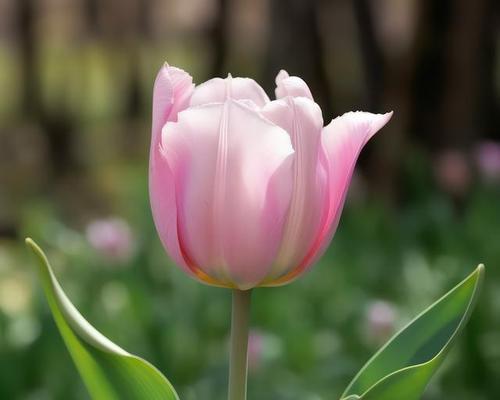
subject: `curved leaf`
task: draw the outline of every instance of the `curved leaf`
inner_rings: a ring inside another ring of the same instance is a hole
[[[65,343],[88,390],[93,399],[104,400],[139,399],[178,400],[178,396],[169,381],[152,365],[146,361],[125,351],[104,336],[89,324],[73,305],[63,291],[56,278],[44,253],[36,243],[29,238],[25,241],[37,258],[39,266],[39,271],[46,297],[56,323]]]
[[[345,400],[349,399],[372,400],[416,400],[420,398],[430,379],[442,362],[448,352],[456,337],[466,324],[474,307],[477,298],[484,273],[484,265],[479,265],[475,271],[459,284],[418,316],[398,333],[367,362],[349,385],[342,396]]]

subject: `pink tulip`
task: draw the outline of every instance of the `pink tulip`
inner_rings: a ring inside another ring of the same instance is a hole
[[[392,114],[373,114],[362,112],[348,112],[324,127],[321,110],[315,102],[307,85],[302,79],[281,71],[276,78],[276,100],[271,101],[261,87],[252,79],[235,77],[215,78],[195,87],[189,74],[180,69],[166,65],[160,69],[154,86],[152,136],[150,159],[150,197],[154,220],[162,242],[172,259],[190,275],[205,283],[229,288],[248,289],[258,286],[274,286],[286,284],[307,271],[326,249],[336,229],[356,160],[362,148],[373,135],[388,122]]]

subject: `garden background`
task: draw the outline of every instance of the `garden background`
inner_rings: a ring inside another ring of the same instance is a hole
[[[348,110],[394,111],[392,122],[365,147],[355,174],[339,229],[326,255],[308,275],[286,287],[255,290],[250,345],[249,399],[267,400],[315,400],[336,398],[364,362],[391,334],[465,276],[480,262],[486,263],[486,285],[475,313],[453,352],[428,389],[424,399],[491,400],[500,396],[500,4],[494,0],[181,0],[0,0],[0,399],[87,399],[87,394],[49,313],[24,237],[30,235],[44,247],[67,294],[93,325],[122,347],[151,361],[171,380],[183,400],[220,399],[225,397],[230,304],[230,292],[191,281],[167,259],[155,232],[149,206],[147,182],[152,86],[157,71],[165,60],[192,73],[197,84],[213,76],[251,76],[272,95],[275,74],[282,68],[307,80],[327,120]]]

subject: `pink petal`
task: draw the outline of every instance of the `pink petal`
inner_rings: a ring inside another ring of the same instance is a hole
[[[317,235],[325,205],[326,175],[320,171],[322,167],[318,161],[323,120],[319,106],[306,97],[289,98],[273,101],[263,108],[262,114],[272,121],[286,130],[290,135],[295,152],[293,193],[282,242],[273,273],[274,277],[282,275],[298,265],[306,255],[311,247]]]
[[[313,100],[313,97],[309,88],[305,81],[298,77],[294,76],[289,76],[285,70],[281,70],[278,74],[276,78],[276,87],[275,91],[277,99],[279,99],[287,96],[298,97],[306,97]]]
[[[260,108],[269,102],[269,98],[259,84],[252,79],[228,76],[226,79],[218,78],[211,79],[201,85],[197,86],[191,99],[191,106],[212,103],[222,103],[229,97],[236,100],[250,100]]]
[[[322,151],[320,155],[320,164],[324,165],[326,169],[328,189],[327,197],[328,201],[327,209],[323,216],[319,233],[309,252],[299,265],[285,275],[273,281],[265,282],[263,286],[277,286],[286,284],[303,274],[320,258],[328,246],[334,234],[338,224],[349,184],[355,164],[361,150],[370,138],[389,121],[393,113],[379,114],[374,114],[362,112],[349,112],[335,119],[327,126],[323,130],[321,141],[322,145]]]
[[[242,289],[249,288],[264,279],[274,260],[281,240],[285,214],[289,204],[291,191],[293,150],[289,137],[282,129],[261,117],[256,111],[237,101],[229,100],[221,104],[210,104],[191,108],[179,114],[178,123],[168,123],[163,131],[162,145],[165,157],[172,169],[176,182],[180,240],[189,258],[209,276],[219,281],[233,284]]]
[[[152,213],[159,236],[170,257],[187,272],[192,274],[183,256],[179,245],[177,233],[177,212],[176,205],[174,181],[172,173],[166,161],[162,160],[155,163],[150,168],[149,188]]]
[[[314,258],[318,258],[329,244],[338,225],[353,171],[358,157],[362,149],[369,139],[383,127],[391,118],[394,113],[376,114],[364,112],[349,112],[333,120],[324,128],[322,136],[322,146],[328,171],[329,201],[329,211],[322,231],[317,242],[316,254],[311,254]]]
[[[154,83],[153,96],[152,136],[151,147],[159,150],[157,146],[161,138],[161,131],[164,125],[168,121],[173,121],[177,120],[177,113],[188,106],[190,98],[194,89],[191,76],[181,69],[165,64],[160,70]]]
[[[149,186],[151,207],[155,224],[161,240],[172,259],[188,273],[192,274],[186,263],[179,245],[177,234],[177,213],[175,197],[175,189],[173,176],[168,164],[160,154],[161,131],[166,122],[176,120],[178,111],[186,107],[193,89],[192,79],[189,74],[177,68],[164,65],[159,72],[154,85],[153,102],[152,135],[150,154],[149,177]]]
[[[192,96],[196,86],[192,83],[192,77],[187,73],[181,69],[174,67],[169,67],[169,70],[174,92],[174,102],[172,108],[170,112],[170,116],[169,120],[173,121],[177,121],[177,114],[189,106],[190,100]]]

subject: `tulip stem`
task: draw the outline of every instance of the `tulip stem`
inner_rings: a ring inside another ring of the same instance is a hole
[[[251,296],[251,290],[242,291],[234,288],[232,296],[231,344],[230,353],[229,381],[228,394],[228,400],[246,400],[247,385],[248,345],[249,323]]]

